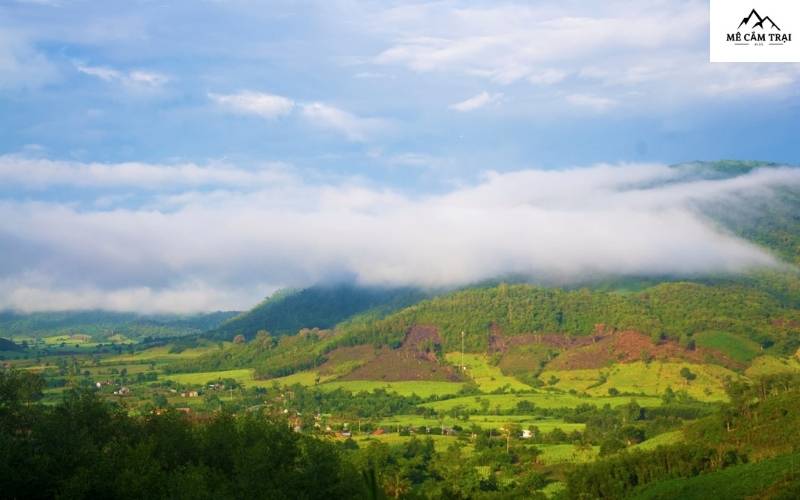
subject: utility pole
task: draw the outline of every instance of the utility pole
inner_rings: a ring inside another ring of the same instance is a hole
[[[463,372],[465,370],[464,359],[464,347],[465,333],[462,329],[461,336],[461,368]]]

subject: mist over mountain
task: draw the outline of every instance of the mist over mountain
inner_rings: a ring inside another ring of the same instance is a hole
[[[0,207],[0,244],[6,257],[0,267],[0,307],[24,310],[101,308],[120,311],[177,312],[248,308],[271,290],[341,281],[343,276],[362,286],[450,288],[513,274],[538,282],[565,286],[592,277],[700,276],[743,273],[755,268],[782,266],[774,254],[738,233],[739,221],[770,219],[772,213],[789,213],[796,199],[782,195],[800,187],[799,168],[752,162],[713,162],[677,165],[641,164],[602,165],[562,170],[527,170],[506,173],[488,172],[477,182],[434,195],[417,195],[348,180],[320,182],[289,174],[244,188],[208,193],[187,189],[183,194],[155,198],[144,204],[105,210],[54,203],[7,202]],[[43,161],[29,163],[28,168],[73,169],[79,166]],[[100,165],[89,171],[108,179],[117,167]],[[127,173],[119,182],[133,183]]]

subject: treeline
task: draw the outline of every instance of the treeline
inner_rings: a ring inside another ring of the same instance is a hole
[[[20,499],[29,498],[240,498],[291,499],[370,498],[367,485],[335,444],[291,431],[286,422],[259,415],[234,416],[219,413],[206,421],[192,422],[182,415],[171,411],[139,418],[129,416],[124,408],[102,401],[91,391],[69,391],[58,406],[31,404],[41,392],[41,379],[26,373],[0,370],[0,497]]]

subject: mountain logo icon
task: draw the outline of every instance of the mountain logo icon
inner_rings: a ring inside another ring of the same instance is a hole
[[[738,31],[742,26],[749,27],[750,22],[754,17],[757,21],[752,25],[751,29],[760,28],[765,30],[764,24],[768,21],[770,27],[781,31],[781,30],[769,16],[767,16],[762,18],[756,10],[752,8],[752,10],[741,22],[737,28]]]

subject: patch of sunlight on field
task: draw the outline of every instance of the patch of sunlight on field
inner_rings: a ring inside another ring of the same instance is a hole
[[[674,391],[685,390],[693,397],[701,401],[722,401],[727,399],[724,389],[726,377],[739,378],[736,373],[726,368],[716,365],[703,365],[675,362],[657,362],[645,363],[640,361],[635,363],[619,364],[604,369],[558,370],[545,371],[540,376],[541,380],[548,381],[553,377],[559,380],[554,386],[566,391],[571,389],[594,396],[608,395],[609,389],[614,388],[621,393],[631,393],[658,396],[663,394],[667,387],[672,387]],[[688,382],[679,373],[684,366],[696,375],[696,379]]]
[[[283,386],[299,385],[311,387],[317,385],[317,382],[322,383],[336,377],[329,375],[321,375],[315,371],[302,371],[287,376],[272,378],[273,379],[255,380],[248,383],[248,386],[271,387],[276,384]]]
[[[684,435],[682,431],[678,430],[660,434],[652,438],[630,447],[630,449],[648,450],[652,450],[662,445],[666,445],[675,444],[683,441]]]
[[[363,392],[371,392],[377,389],[384,389],[390,392],[395,392],[403,396],[410,396],[413,394],[425,398],[435,395],[440,396],[457,394],[463,386],[463,383],[453,382],[431,381],[395,381],[391,382],[375,381],[365,381],[357,380],[355,381],[334,381],[321,384],[318,387],[323,390],[333,390],[340,388],[354,393]]]
[[[749,377],[753,377],[783,373],[790,373],[800,371],[800,362],[795,358],[780,358],[768,355],[755,358],[752,362],[750,367],[745,371],[745,375]]]
[[[589,397],[557,392],[535,392],[537,393],[521,394],[480,395],[462,397],[427,403],[421,405],[439,411],[447,411],[457,406],[461,406],[472,409],[480,409],[484,406],[489,410],[499,409],[506,410],[515,408],[519,402],[524,401],[532,403],[537,407],[546,409],[565,408],[574,408],[583,404],[588,404],[601,407],[607,404],[613,407],[625,405],[634,400],[642,406],[647,407],[660,406],[662,402],[660,397],[644,396]],[[488,406],[481,402],[484,400],[488,401]]]
[[[539,457],[539,461],[546,465],[551,465],[563,463],[585,463],[595,460],[599,454],[599,446],[589,446],[583,447],[570,444],[538,444],[535,446],[543,452]]]
[[[124,354],[108,358],[104,361],[111,364],[118,363],[151,362],[176,360],[185,359],[193,359],[220,349],[219,345],[215,343],[193,348],[188,348],[178,353],[170,353],[171,346],[160,346],[151,348],[131,354]],[[229,347],[231,343],[224,343],[223,348]]]
[[[761,346],[757,343],[749,339],[725,332],[719,331],[702,332],[694,336],[697,346],[716,350],[724,353],[736,361],[743,363],[747,363],[759,354],[761,350]]]
[[[559,481],[555,481],[546,485],[541,491],[544,494],[549,498],[555,497],[563,492],[566,488],[566,483]]]
[[[379,442],[391,445],[398,445],[403,444],[411,440],[414,436],[401,436],[396,433],[386,433],[388,434],[376,435],[367,434],[365,435],[354,436],[354,440],[358,442],[361,447],[368,446],[371,441]],[[415,437],[421,440],[427,439],[429,437],[433,440],[435,449],[440,452],[445,451],[451,444],[459,442],[455,436],[427,435],[417,434]],[[472,446],[465,444],[463,450],[466,455],[472,452]]]
[[[532,389],[529,385],[525,384],[513,377],[504,375],[498,367],[489,364],[487,356],[483,354],[465,353],[463,359],[467,375],[472,378],[483,392],[491,392],[506,387],[511,390],[528,390]],[[462,357],[460,352],[451,352],[446,354],[446,360],[457,366],[460,366]]]
[[[42,339],[46,345],[59,345],[63,343],[72,345],[77,344],[88,344],[93,343],[90,336],[86,335],[77,335],[73,336],[69,335],[59,335],[55,336],[49,336]]]
[[[210,381],[229,378],[234,379],[239,383],[248,386],[253,380],[253,369],[233,369],[235,370],[213,371],[206,372],[186,373],[166,374],[162,376],[163,379],[172,380],[178,383],[188,385],[202,385]]]
[[[427,418],[421,415],[398,415],[380,419],[377,424],[394,430],[398,427],[436,427],[443,425],[447,427],[459,426],[466,429],[474,425],[485,429],[492,428],[497,429],[509,423],[517,423],[525,429],[529,429],[535,426],[542,432],[547,433],[558,427],[565,432],[582,431],[586,428],[584,423],[570,423],[555,419],[538,419],[530,416],[510,415],[472,415],[466,420],[446,416],[441,420],[437,418]]]

